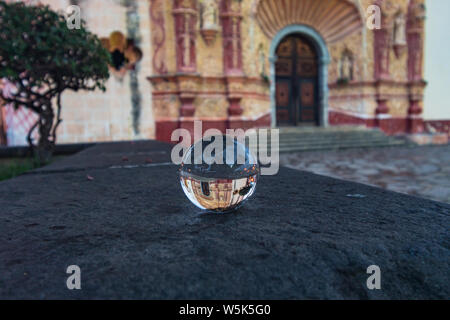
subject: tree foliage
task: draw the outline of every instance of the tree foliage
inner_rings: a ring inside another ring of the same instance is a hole
[[[34,144],[30,135],[35,128],[39,129],[38,151],[46,153],[52,152],[56,139],[56,129],[60,122],[61,94],[64,90],[105,90],[105,83],[109,76],[108,65],[110,58],[108,51],[104,49],[98,37],[87,30],[83,20],[79,29],[68,29],[65,15],[54,11],[48,6],[28,6],[21,3],[7,3],[0,0],[0,79],[5,79],[14,85],[15,89],[10,95],[0,91],[0,97],[7,103],[11,103],[15,108],[23,106],[32,110],[39,115],[39,120],[31,129],[27,138],[32,147]],[[55,115],[51,104],[56,102],[57,110]]]

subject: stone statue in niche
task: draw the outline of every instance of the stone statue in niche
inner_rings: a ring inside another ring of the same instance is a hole
[[[259,72],[264,81],[269,81],[268,76],[267,76],[265,71],[266,69],[266,59],[265,50],[263,44],[260,44],[258,49],[259,65]]]
[[[406,45],[406,23],[404,14],[400,12],[396,16],[394,20],[394,45]]]
[[[342,55],[340,60],[339,73],[339,77],[338,82],[342,83],[346,83],[352,80],[353,80],[353,57],[352,53],[348,50],[345,50]]]
[[[203,0],[201,3],[201,34],[207,45],[211,44],[215,38],[219,28],[218,25],[218,5],[217,0]]]
[[[406,21],[405,16],[402,12],[398,12],[395,16],[394,18],[393,25],[393,47],[396,57],[398,58],[402,53],[406,47],[407,42],[406,37]]]
[[[215,29],[217,28],[218,14],[218,5],[216,0],[204,0],[202,4],[202,29]]]

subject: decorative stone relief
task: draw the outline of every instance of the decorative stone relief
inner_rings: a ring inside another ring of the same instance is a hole
[[[219,31],[218,16],[218,0],[202,0],[200,4],[201,15],[200,26],[200,32],[206,44],[210,46],[216,37],[216,36]]]
[[[152,28],[152,41],[153,49],[152,66],[155,74],[167,74],[167,67],[165,61],[165,50],[164,46],[166,38],[166,34],[164,14],[164,0],[150,0],[150,17]]]

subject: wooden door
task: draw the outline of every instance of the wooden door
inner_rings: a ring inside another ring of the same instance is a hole
[[[276,52],[277,58],[275,67],[276,73],[276,107],[277,125],[317,124],[318,120],[317,103],[317,80],[318,72],[316,52],[310,42],[299,36],[295,35],[286,37],[279,45]]]

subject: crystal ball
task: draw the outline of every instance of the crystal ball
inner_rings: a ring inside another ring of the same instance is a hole
[[[183,157],[180,169],[180,180],[181,186],[185,194],[190,201],[199,208],[213,212],[221,213],[233,211],[239,207],[254,194],[259,174],[259,165],[256,158],[246,146],[233,136],[225,135],[216,135],[214,136],[205,137],[191,145]]]

